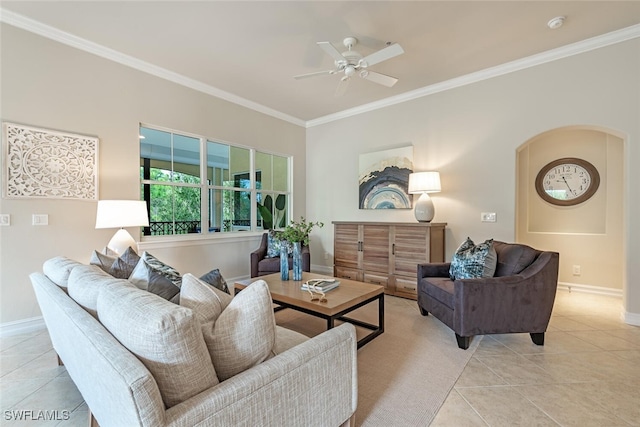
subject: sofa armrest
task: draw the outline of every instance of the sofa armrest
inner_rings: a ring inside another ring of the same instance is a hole
[[[345,323],[319,335],[217,385],[166,411],[167,424],[171,426],[218,426],[222,425],[245,426],[268,425],[313,426],[339,426],[353,415],[357,406],[357,340],[353,325]]]
[[[422,264],[418,264],[417,269],[417,277],[418,281],[425,277],[449,277],[450,263],[426,263]]]
[[[558,266],[559,256],[554,252],[543,252],[533,263],[518,275],[475,279],[454,280],[454,311],[461,314],[455,317],[453,329],[461,336],[471,336],[481,334],[519,332],[541,333],[545,332],[551,315],[557,287]]]

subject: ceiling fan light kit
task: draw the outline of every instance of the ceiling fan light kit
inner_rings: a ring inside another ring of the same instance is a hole
[[[348,50],[341,53],[329,42],[317,42],[318,46],[334,59],[335,69],[331,70],[315,72],[294,76],[295,79],[299,79],[323,75],[329,75],[343,73],[344,75],[339,82],[335,95],[340,96],[344,93],[350,78],[357,74],[360,78],[389,87],[392,87],[398,80],[397,78],[366,69],[368,67],[392,58],[405,52],[400,45],[387,43],[386,47],[371,54],[365,57],[361,54],[352,48],[358,43],[356,37],[347,37],[343,40],[343,44]]]

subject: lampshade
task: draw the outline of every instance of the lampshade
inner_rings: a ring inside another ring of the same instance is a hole
[[[427,171],[425,172],[417,172],[409,175],[409,179],[408,192],[411,194],[417,194],[425,192],[429,193],[432,192],[441,192],[440,176],[438,171]]]
[[[108,228],[116,228],[140,226],[149,226],[149,223],[145,201],[131,200],[100,200],[98,204],[95,229]]]
[[[130,246],[137,249],[137,245],[133,237],[122,227],[149,226],[148,216],[146,206],[146,202],[134,200],[100,200],[98,204],[96,219],[96,228],[120,228],[108,243],[106,247],[119,255],[123,253]]]
[[[433,203],[428,193],[435,192],[440,192],[441,188],[439,172],[433,171],[429,171],[425,172],[420,172],[409,174],[409,184],[408,192],[411,194],[422,194],[415,204],[414,211],[414,215],[419,222],[429,222],[434,218],[435,211]]]

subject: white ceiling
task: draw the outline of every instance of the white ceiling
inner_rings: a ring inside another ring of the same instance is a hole
[[[640,1],[245,1],[65,1],[3,1],[0,16],[4,22],[27,29],[265,112],[301,124],[316,122],[355,109],[387,103],[465,76],[503,71],[537,63],[530,58],[553,58],[548,51],[571,53],[570,45],[595,37],[622,29],[627,38],[640,36]],[[316,41],[330,41],[342,52],[342,40],[347,36],[356,36],[361,43],[355,48],[365,56],[394,42],[403,46],[404,54],[373,66],[371,70],[398,77],[398,83],[391,88],[353,77],[346,93],[341,97],[333,96],[340,77],[333,74],[295,81],[294,75],[333,69],[333,60],[316,45]],[[555,30],[547,28],[547,22],[559,14],[567,17],[564,26]]]

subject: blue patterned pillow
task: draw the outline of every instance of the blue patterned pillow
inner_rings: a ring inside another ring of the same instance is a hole
[[[452,259],[449,273],[451,280],[489,277],[493,277],[497,264],[497,255],[493,243],[493,239],[489,239],[482,243],[477,245],[468,237],[456,251]]]
[[[285,240],[280,239],[281,232],[273,230],[269,230],[268,235],[268,242],[266,258],[270,258],[279,257],[280,255],[282,245],[286,245],[288,254],[291,255],[293,250],[292,245]]]

